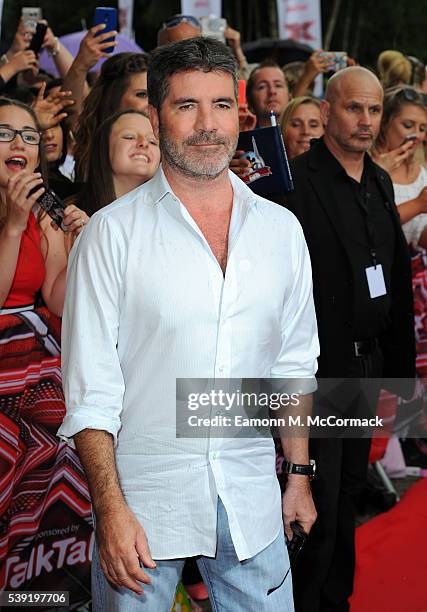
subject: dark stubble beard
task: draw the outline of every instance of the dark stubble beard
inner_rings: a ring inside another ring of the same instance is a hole
[[[222,173],[228,167],[236,149],[237,143],[237,134],[235,138],[227,138],[223,136],[218,136],[215,131],[200,131],[180,143],[170,139],[166,129],[160,124],[159,133],[160,148],[163,160],[170,166],[180,173],[190,178],[208,179],[214,179]],[[207,149],[188,149],[185,153],[185,147],[189,147],[201,144],[211,144],[220,145],[219,147],[211,150]]]

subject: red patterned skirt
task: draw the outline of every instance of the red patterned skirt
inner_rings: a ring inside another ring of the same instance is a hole
[[[92,527],[89,495],[84,473],[75,452],[55,436],[65,414],[65,405],[61,381],[60,358],[60,319],[43,307],[32,311],[0,315],[0,589],[13,590],[68,590],[75,605],[84,603],[90,599],[89,570],[91,557]]]

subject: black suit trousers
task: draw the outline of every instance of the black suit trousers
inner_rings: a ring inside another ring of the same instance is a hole
[[[293,569],[295,608],[296,612],[347,612],[349,608],[348,600],[353,590],[355,563],[355,503],[366,480],[371,438],[315,438],[310,440],[310,457],[315,459],[317,464],[317,475],[312,484],[312,493],[318,516],[305,546]],[[367,357],[355,357],[349,371],[352,376],[379,378],[382,372],[383,359],[378,347],[373,354]],[[369,404],[376,406],[380,388],[373,384],[369,384]],[[362,413],[366,412],[362,406]]]

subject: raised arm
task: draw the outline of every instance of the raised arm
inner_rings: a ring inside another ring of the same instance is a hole
[[[54,34],[51,28],[49,26],[48,28],[42,45],[52,57],[61,78],[64,78],[67,74],[74,60],[73,56],[64,45],[62,45],[58,38]],[[47,20],[43,22],[47,24]]]
[[[106,27],[105,24],[99,24],[89,30],[81,42],[79,51],[68,72],[64,79],[63,90],[70,90],[75,101],[72,111],[72,122],[74,122],[82,109],[84,100],[89,91],[86,79],[88,71],[103,57],[109,57],[110,55],[104,52],[104,49],[116,45],[118,41],[110,42],[104,42],[118,33],[116,32],[109,32],[97,35],[100,32]]]

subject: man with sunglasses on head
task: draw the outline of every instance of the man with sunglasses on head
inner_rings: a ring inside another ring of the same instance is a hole
[[[381,377],[411,379],[415,376],[415,351],[410,260],[395,204],[392,184],[389,175],[373,162],[368,153],[379,132],[383,106],[383,90],[375,75],[363,67],[351,67],[338,72],[329,80],[321,111],[326,134],[311,149],[290,162],[296,191],[286,196],[286,206],[294,212],[301,222],[310,252],[313,269],[314,297],[319,328],[320,352],[318,375],[322,389],[322,378],[344,379],[353,393],[351,406],[341,394],[335,407],[338,415],[347,417],[370,416],[375,410],[380,387],[378,381]],[[310,440],[310,454],[316,460],[320,475],[311,486],[319,516],[294,572],[295,602],[298,612],[343,612],[349,610],[349,598],[352,593],[355,563],[355,500],[366,478],[370,445],[369,429],[365,438],[357,438],[358,433],[350,430],[341,437],[332,438],[329,428],[322,437]],[[410,397],[413,383],[409,379],[404,390]]]
[[[176,14],[164,22],[157,35],[158,47],[170,43],[197,37],[202,36],[202,26],[199,20],[194,16],[182,14]],[[238,77],[245,80],[249,77],[250,69],[241,46],[240,37],[240,33],[227,25],[224,31],[224,35],[225,41],[230,48],[237,62],[238,68]]]
[[[274,388],[297,378],[300,409],[310,410],[318,350],[309,258],[300,225],[289,211],[256,195],[227,168],[238,141],[237,67],[231,51],[220,41],[200,37],[160,47],[151,53],[148,72],[149,115],[162,152],[162,165],[152,180],[91,216],[87,238],[72,252],[63,325],[63,361],[67,414],[58,434],[74,441],[88,477],[96,522],[96,542],[92,567],[93,612],[122,611],[168,612],[186,558],[196,557],[215,609],[236,612],[294,610],[290,565],[283,531],[292,539],[292,523],[297,520],[308,533],[316,517],[308,481],[316,469],[307,454],[307,439],[282,435],[281,441],[291,471],[283,498],[275,472],[275,446],[268,432],[245,432],[238,427],[225,438],[213,428],[180,432],[179,423],[189,418],[191,393],[177,393],[178,380],[201,379],[200,384],[233,384],[229,379],[268,378]],[[212,402],[212,415],[223,418],[228,409]]]

